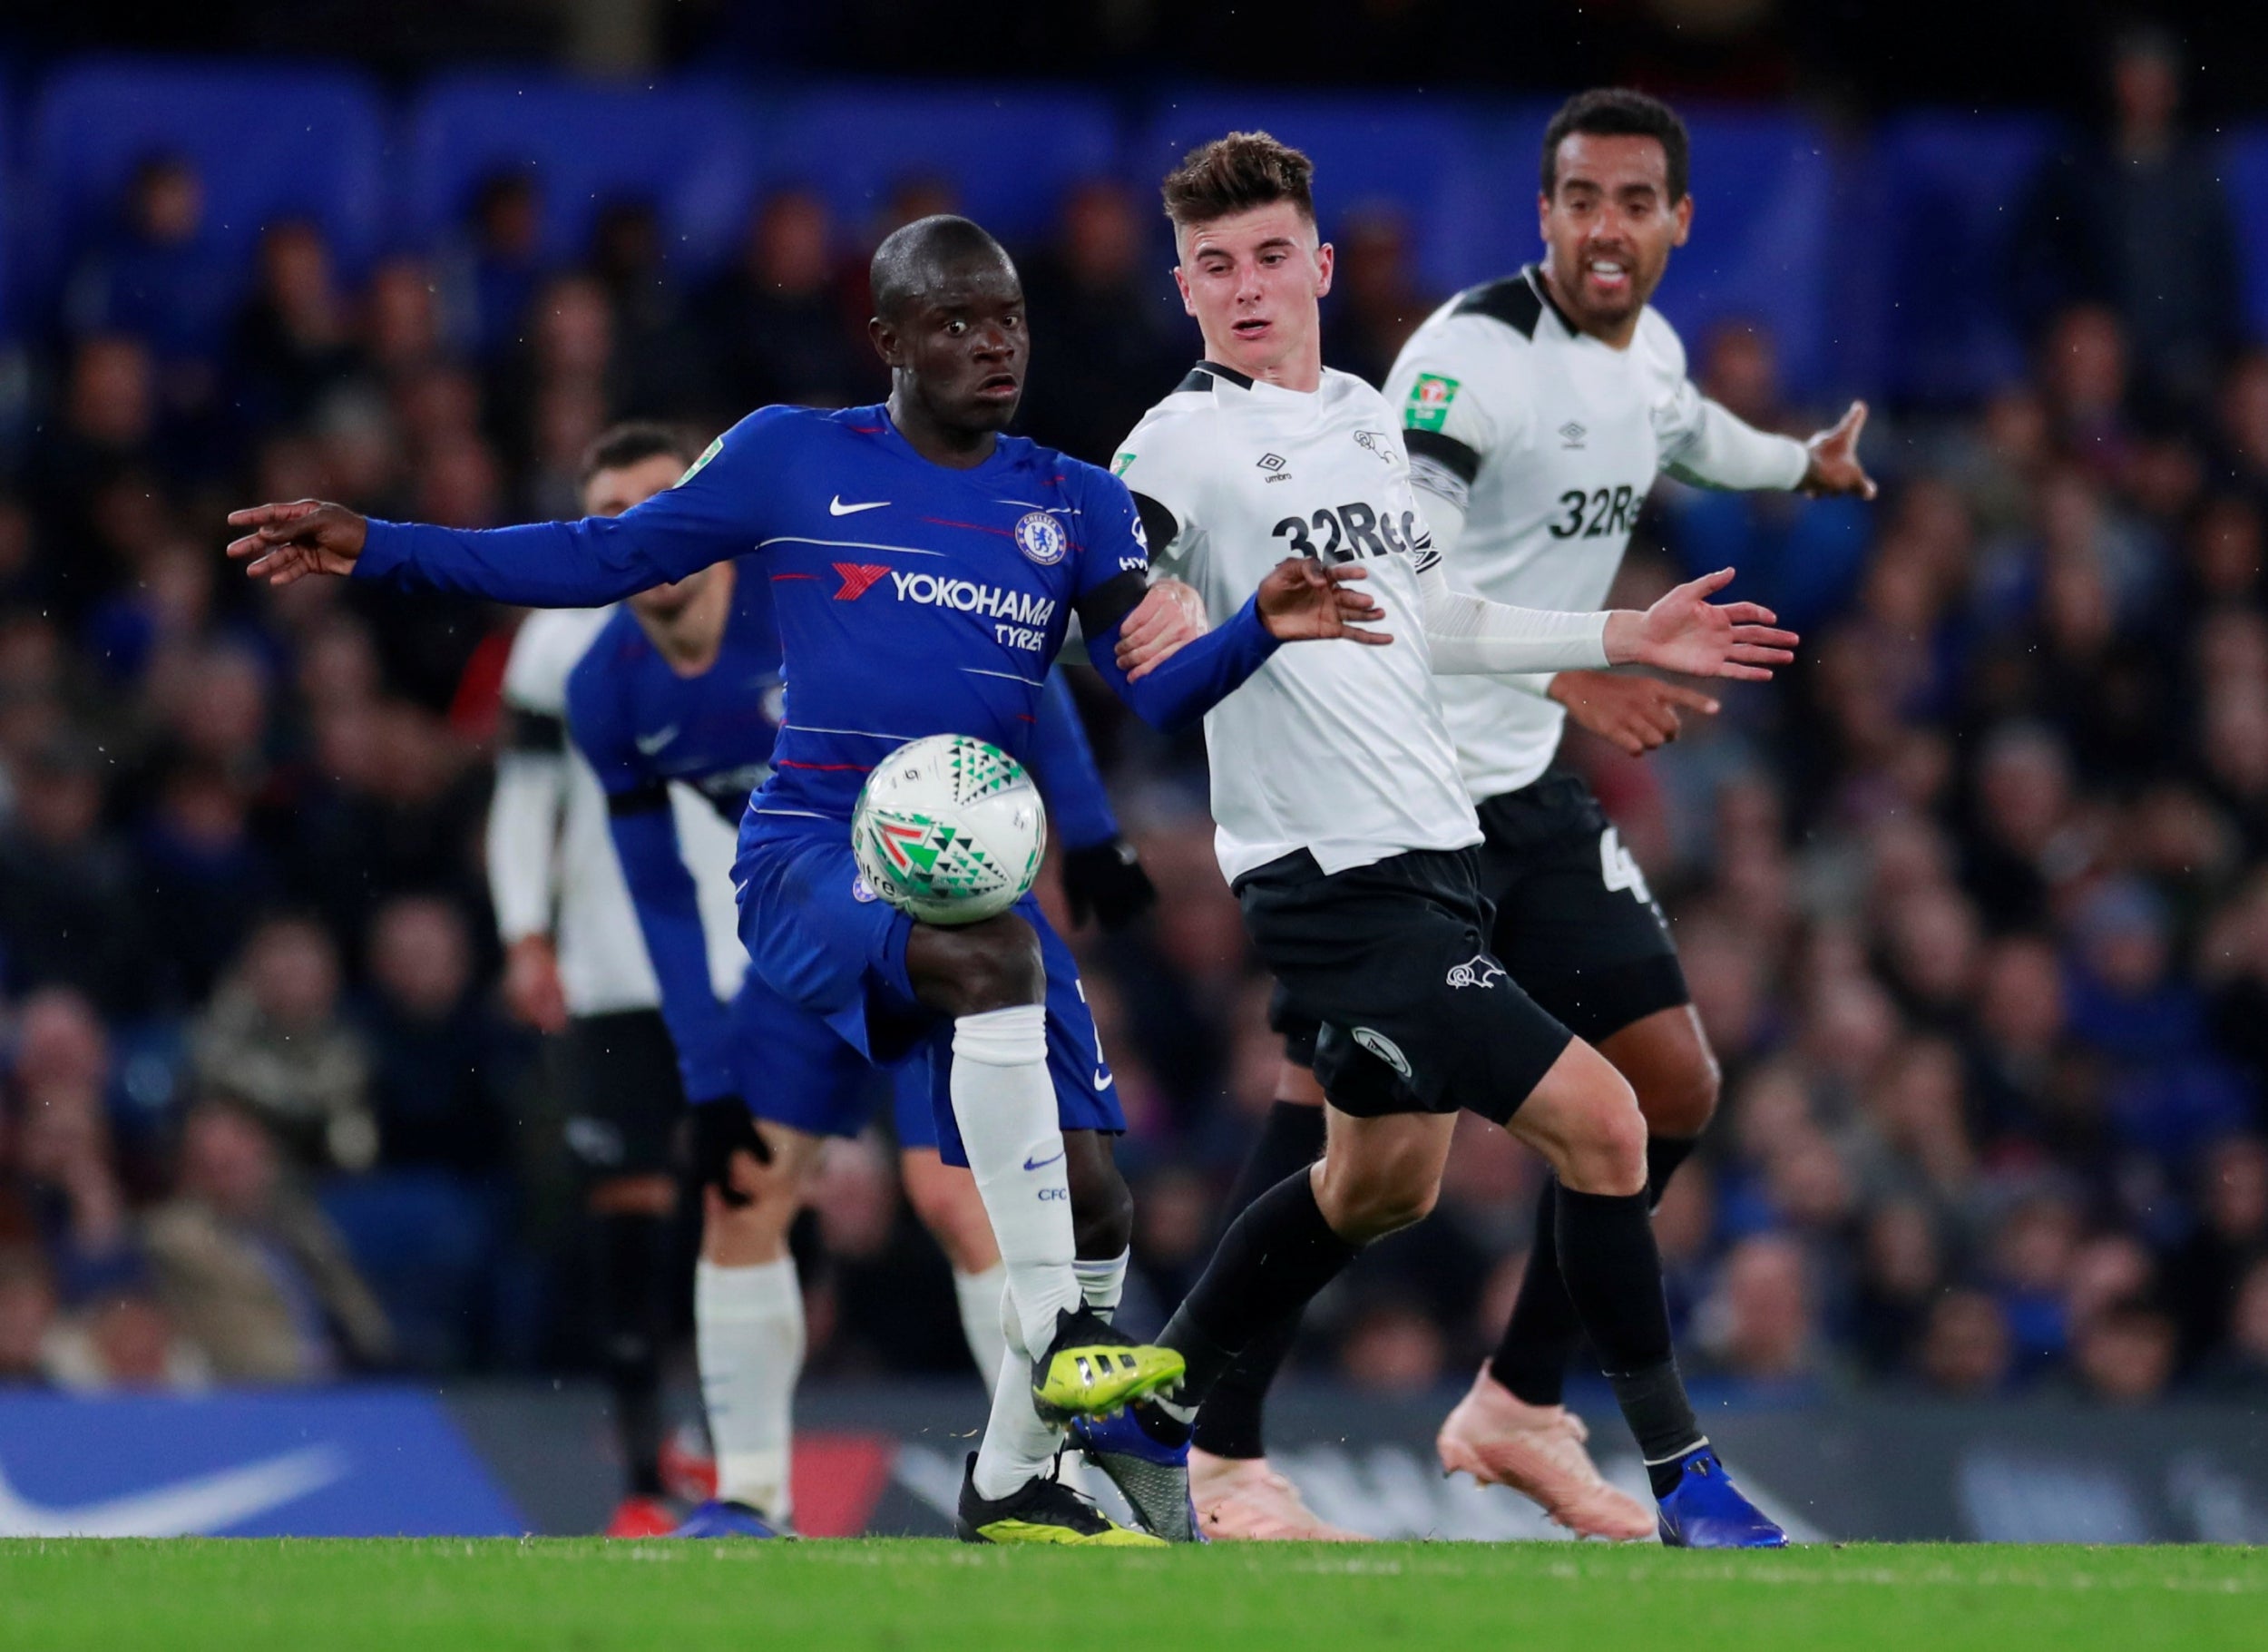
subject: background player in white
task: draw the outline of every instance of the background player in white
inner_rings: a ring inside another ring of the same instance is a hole
[[[1707,486],[1872,495],[1855,453],[1863,406],[1806,444],[1750,428],[1691,384],[1675,330],[1647,302],[1692,225],[1686,132],[1672,110],[1644,94],[1608,89],[1571,98],[1546,129],[1538,206],[1546,261],[1459,294],[1431,316],[1403,350],[1385,385],[1412,459],[1413,475],[1452,584],[1505,602],[1577,610],[1603,604],[1657,470]],[[1645,676],[1573,670],[1550,676],[1446,678],[1439,685],[1462,774],[1484,829],[1481,887],[1496,909],[1491,950],[1530,997],[1608,1057],[1631,1083],[1648,1124],[1648,1195],[1654,1201],[1715,1110],[1719,1074],[1647,885],[1579,777],[1549,771],[1566,716],[1637,756],[1675,736],[1683,711],[1715,712],[1707,694]],[[1583,1424],[1560,1404],[1564,1371],[1581,1334],[1556,1258],[1557,1187],[1546,1182],[1526,1279],[1501,1346],[1442,1430],[1443,1467],[1520,1489],[1579,1534],[1635,1539],[1653,1530],[1652,1512],[1602,1481],[1585,1451]],[[1260,1402],[1295,1327],[1288,1325],[1247,1352],[1206,1409],[1192,1457],[1192,1489],[1217,1534],[1256,1537],[1305,1536],[1311,1518],[1264,1461]],[[1279,1014],[1288,1053],[1279,1096],[1233,1209],[1321,1146],[1312,1023]]]
[[[1234,133],[1193,153],[1165,183],[1186,308],[1198,318],[1208,357],[1134,430],[1115,465],[1137,497],[1157,566],[1185,576],[1222,616],[1250,572],[1287,550],[1333,562],[1362,561],[1396,644],[1327,643],[1272,660],[1206,717],[1217,849],[1256,945],[1296,1010],[1321,1022],[1316,1070],[1331,1105],[1322,1163],[1287,1177],[1240,1216],[1159,1339],[1186,1360],[1184,1385],[1170,1404],[1080,1431],[1156,1530],[1170,1522],[1177,1429],[1256,1332],[1297,1311],[1370,1241],[1422,1217],[1436,1197],[1458,1109],[1470,1106],[1537,1147],[1566,1184],[1559,1216],[1566,1283],[1657,1482],[1665,1541],[1715,1545],[1784,1543],[1784,1536],[1733,1490],[1702,1437],[1676,1367],[1645,1192],[1645,1126],[1628,1086],[1607,1061],[1524,996],[1489,953],[1472,851],[1481,839],[1434,689],[1433,672],[1560,669],[1637,660],[1710,675],[1766,677],[1794,640],[1753,605],[1707,606],[1730,571],[1678,589],[1648,611],[1577,617],[1511,608],[1450,590],[1419,512],[1396,423],[1377,391],[1321,365],[1319,307],[1333,264],[1316,232],[1307,158],[1262,133]]]
[[[565,737],[566,679],[614,609],[532,611],[514,636],[503,686],[507,728],[487,825],[486,858],[491,896],[506,956],[505,997],[515,1016],[555,1040],[551,1066],[563,1102],[565,1143],[582,1176],[595,1261],[592,1286],[626,1485],[607,1532],[622,1538],[668,1534],[680,1517],[665,1500],[660,1367],[682,1286],[676,1229],[679,1191],[670,1145],[685,1109],[673,1048],[659,1011],[659,990],[608,831],[605,800],[595,777]],[[699,448],[684,433],[656,424],[622,424],[601,435],[585,455],[580,475],[584,510],[614,516],[676,482]],[[728,1000],[746,967],[729,882],[735,835],[709,806],[679,787],[671,801],[685,855],[697,875],[717,993]]]

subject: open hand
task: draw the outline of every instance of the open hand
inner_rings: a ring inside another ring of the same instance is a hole
[[[227,520],[231,527],[252,530],[227,545],[228,556],[240,561],[249,559],[247,574],[281,588],[310,574],[347,575],[366,545],[367,519],[342,506],[305,498],[295,502],[266,504],[231,513]]]
[[[1799,490],[1812,496],[1853,495],[1871,501],[1876,497],[1877,487],[1857,457],[1857,443],[1869,412],[1864,401],[1854,401],[1837,425],[1811,437],[1805,445],[1811,459]]]
[[[1721,709],[1717,700],[1700,691],[1649,677],[1595,671],[1568,670],[1556,673],[1549,690],[1549,697],[1564,705],[1574,723],[1608,741],[1628,756],[1638,757],[1678,738],[1682,709],[1713,716]]]
[[[1639,663],[1691,676],[1767,681],[1773,674],[1769,668],[1792,662],[1797,634],[1774,628],[1774,613],[1751,601],[1713,605],[1706,600],[1731,582],[1735,572],[1728,567],[1675,588],[1642,613],[1618,610],[1608,616],[1605,638],[1609,663]]]
[[[1140,679],[1182,647],[1206,633],[1210,627],[1202,599],[1194,588],[1180,581],[1162,578],[1153,583],[1143,599],[1121,624],[1115,651],[1116,663],[1130,681]]]
[[[1363,623],[1384,619],[1384,612],[1369,596],[1353,586],[1369,576],[1359,564],[1325,564],[1315,559],[1289,558],[1282,562],[1263,580],[1257,591],[1259,618],[1271,635],[1283,641],[1345,639],[1378,647],[1393,642],[1392,634],[1361,628]]]

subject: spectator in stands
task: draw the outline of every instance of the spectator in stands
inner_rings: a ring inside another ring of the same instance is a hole
[[[59,560],[54,579],[66,614],[75,615],[88,606],[120,563],[87,554],[91,548],[120,560],[132,547],[105,518],[105,510],[121,508],[120,493],[135,501],[155,501],[171,456],[161,452],[154,366],[149,348],[136,337],[102,333],[80,339],[72,354],[59,415],[44,424],[26,470],[37,526],[45,543],[73,547],[73,557]]]
[[[1815,1382],[1824,1374],[1809,1264],[1803,1246],[1790,1237],[1761,1234],[1739,1242],[1726,1254],[1716,1295],[1700,1309],[1696,1343],[1716,1369],[1751,1383],[1785,1390]]]
[[[1325,309],[1324,352],[1326,361],[1374,385],[1382,385],[1401,348],[1437,302],[1421,291],[1413,266],[1410,233],[1403,213],[1389,202],[1359,203],[1332,235],[1336,252],[1331,304]]]
[[[63,1302],[73,1307],[137,1280],[141,1262],[132,1242],[125,1194],[113,1154],[103,1093],[109,1063],[102,1029],[84,1002],[67,991],[51,990],[26,1000],[23,1013],[23,1050],[14,1099],[9,1191],[37,1234]]]
[[[15,769],[15,816],[0,836],[0,949],[10,985],[19,991],[52,983],[75,987],[108,1014],[132,1014],[148,1006],[151,985],[144,966],[143,921],[130,858],[103,829],[104,790],[103,757],[84,739],[65,734],[37,747]]]
[[[1022,262],[1034,364],[1022,410],[1022,422],[1035,438],[1093,463],[1110,464],[1119,445],[1149,406],[1186,371],[1187,348],[1179,335],[1179,309],[1150,239],[1149,216],[1126,185],[1098,178],[1075,186],[1066,197],[1059,233],[1053,244]]]
[[[191,1030],[195,1079],[205,1092],[228,1096],[270,1130],[294,1164],[313,1170],[365,1171],[376,1161],[380,1142],[367,1099],[368,1056],[362,1040],[339,1016],[340,973],[336,944],[323,927],[303,916],[269,918],[253,931],[232,971]]]
[[[444,298],[445,332],[455,348],[481,361],[497,360],[521,342],[527,310],[543,273],[542,239],[544,203],[540,185],[532,172],[516,170],[494,172],[475,186],[462,237],[441,259],[436,275]]]
[[[2199,1378],[2202,1391],[2223,1397],[2253,1399],[2268,1394],[2268,1256],[2261,1256],[2252,1262],[2240,1280],[2226,1338],[2207,1362]]]
[[[829,406],[853,405],[882,393],[885,376],[863,338],[850,332],[847,298],[836,276],[834,229],[826,206],[815,193],[791,188],[768,196],[753,214],[739,257],[700,294],[694,308],[694,328],[713,352],[712,423],[731,420],[761,405],[788,403]]]
[[[195,1392],[211,1385],[212,1366],[201,1350],[177,1333],[166,1310],[146,1285],[112,1292],[53,1325],[43,1342],[43,1369],[53,1385],[70,1393],[94,1393],[119,1390]]]
[[[252,829],[248,786],[210,758],[185,755],[160,777],[156,803],[136,834],[137,876],[148,911],[167,914],[167,921],[151,933],[150,963],[162,980],[162,995],[171,1005],[193,1006],[206,1001],[228,963],[236,955],[256,914],[279,903],[284,893],[280,873]]]
[[[1808,501],[1785,492],[1720,493],[1670,484],[1667,487],[1667,538],[1687,574],[1708,567],[1738,566],[1744,592],[1774,609],[1784,622],[1799,629],[1813,628],[1821,618],[1845,603],[1857,588],[1871,546],[1874,525],[1866,508],[1853,500]],[[1734,318],[1716,324],[1705,337],[1693,376],[1704,391],[1765,429],[1797,428],[1806,422],[1782,406],[1775,342],[1765,322]]]
[[[387,1168],[435,1167],[472,1177],[494,1176],[506,1168],[510,1146],[509,1092],[525,1064],[526,1053],[474,982],[472,946],[462,913],[445,899],[429,894],[397,897],[380,909],[373,926],[367,969],[370,992],[360,1021],[370,1056],[369,1098],[380,1136],[379,1163]]]
[[[40,1384],[45,1381],[45,1344],[55,1321],[59,1306],[49,1274],[39,1250],[13,1237],[0,1244],[0,1387]]]
[[[223,340],[229,305],[241,277],[205,234],[206,211],[202,182],[192,161],[174,152],[148,154],[133,167],[122,196],[113,224],[80,254],[65,283],[62,319],[73,335],[114,334],[136,337],[184,380],[179,400],[199,405],[205,399],[211,364]]]
[[[2094,140],[2061,148],[2035,181],[2013,240],[2017,255],[2014,286],[2019,306],[2035,323],[2073,300],[2097,300],[2116,309],[2157,393],[2177,406],[2195,406],[2210,394],[2218,364],[2234,343],[2242,308],[2234,217],[2214,150],[2183,130],[2180,115],[2187,70],[2179,43],[2162,31],[2140,28],[2117,40],[2109,59],[2110,123]]]
[[[2073,1350],[2074,1370],[2079,1393],[2088,1398],[2112,1405],[2137,1405],[2156,1400],[2165,1393],[2174,1374],[2178,1347],[2177,1330],[2171,1317],[2146,1298],[2128,1298],[2100,1310],[2078,1327]]]
[[[258,287],[238,318],[230,357],[241,394],[240,415],[255,428],[303,422],[325,396],[350,377],[359,363],[347,302],[337,286],[329,248],[320,228],[308,220],[290,220],[268,227],[260,240]]]
[[[151,1214],[145,1230],[161,1299],[222,1382],[279,1383],[318,1382],[384,1364],[391,1354],[391,1330],[327,1219],[291,1183],[283,1155],[259,1117],[234,1103],[210,1099],[194,1108],[183,1126],[180,1193]]]
[[[1943,1397],[1969,1399],[1989,1397],[2006,1390],[2013,1367],[2013,1338],[2004,1312],[1994,1297],[1980,1290],[1956,1290],[1941,1296],[1931,1310],[1916,1354],[1916,1373],[1928,1390]]]
[[[2268,1254],[2268,1143],[2254,1135],[2227,1137],[2208,1149],[2197,1164],[2193,1207],[2196,1226],[2187,1239],[2168,1256],[2165,1271],[2168,1305],[2181,1326],[2184,1361],[2193,1364],[2223,1339],[2239,1310],[2238,1297],[2251,1264]]]

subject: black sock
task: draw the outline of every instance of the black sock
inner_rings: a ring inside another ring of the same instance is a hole
[[[603,1316],[604,1362],[612,1399],[616,1427],[631,1495],[659,1496],[664,1491],[660,1469],[661,1435],[660,1362],[667,1305],[662,1265],[670,1237],[669,1221],[646,1215],[612,1214],[599,1217],[601,1311]]]
[[[1557,1240],[1557,1178],[1548,1178],[1538,1199],[1536,1230],[1525,1275],[1501,1340],[1489,1364],[1491,1376],[1518,1398],[1531,1405],[1554,1405],[1562,1402],[1566,1367],[1581,1337],[1582,1327],[1559,1272]],[[1647,1144],[1649,1209],[1658,1204],[1667,1180],[1696,1146],[1693,1139],[1655,1137]]]
[[[1301,1315],[1296,1312],[1253,1334],[1216,1384],[1195,1425],[1192,1442],[1201,1450],[1223,1458],[1255,1459],[1266,1455],[1264,1417],[1266,1397],[1297,1335]],[[1323,1151],[1325,1129],[1322,1107],[1275,1100],[1228,1197],[1226,1209],[1232,1219],[1285,1178],[1311,1166]]]
[[[1660,1473],[1704,1439],[1676,1368],[1657,1250],[1655,1245],[1647,1195],[1610,1196],[1579,1192],[1561,1187],[1557,1195],[1557,1245],[1567,1291],[1601,1363],[1660,1495],[1676,1482],[1677,1475]]]
[[[1263,1194],[1231,1225],[1201,1277],[1174,1314],[1158,1341],[1183,1354],[1188,1369],[1175,1399],[1179,1406],[1197,1407],[1205,1401],[1240,1351],[1263,1329],[1297,1312],[1343,1270],[1358,1251],[1331,1229],[1314,1197],[1310,1172],[1302,1169]]]

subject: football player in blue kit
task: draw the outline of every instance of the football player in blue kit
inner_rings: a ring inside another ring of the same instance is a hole
[[[326,572],[544,607],[600,605],[737,556],[774,597],[787,687],[770,776],[744,815],[735,877],[753,971],[784,999],[816,1013],[862,1056],[892,1061],[949,1021],[948,1106],[936,1109],[940,1152],[972,1168],[1008,1275],[1003,1325],[1011,1344],[983,1444],[963,1482],[959,1529],[975,1541],[1147,1542],[1113,1526],[1050,1472],[1065,1418],[1109,1413],[1179,1377],[1178,1355],[1129,1339],[1108,1323],[1122,1285],[1131,1205],[1109,1149],[1124,1124],[1070,954],[1030,897],[1001,917],[955,928],[920,924],[876,899],[857,875],[846,828],[866,773],[900,743],[956,732],[1028,756],[1047,670],[1077,614],[1097,670],[1144,719],[1168,728],[1190,724],[1291,640],[1343,639],[1383,645],[1360,567],[1286,559],[1227,622],[1188,641],[1173,630],[1174,597],[1149,591],[1147,551],[1131,496],[1109,473],[1003,433],[1021,396],[1028,347],[1020,281],[1003,249],[972,221],[941,215],[905,226],[875,253],[873,339],[894,386],[887,404],[836,411],[776,406],[756,411],[714,444],[678,485],[620,516],[474,532],[378,521],[312,499],[236,512],[230,555],[275,585]]]
[[[692,1168],[702,1202],[701,1257],[695,1275],[696,1351],[717,1464],[717,1492],[679,1527],[679,1536],[773,1536],[791,1520],[792,1397],[805,1346],[801,1293],[787,1236],[816,1174],[826,1137],[856,1137],[868,1122],[881,1081],[866,1061],[811,1012],[786,1002],[750,971],[728,1005],[715,996],[694,868],[683,855],[671,787],[684,785],[736,824],[772,758],[780,689],[777,631],[767,583],[728,561],[633,596],[598,633],[566,683],[569,728],[603,788],[611,836],[656,977],[690,1110]],[[943,1165],[937,1150],[929,1051],[924,1048],[892,1067],[888,1081],[906,1197],[952,1263],[964,1333],[979,1370],[990,1379],[1002,1367],[1002,1268],[975,1188],[966,1169]],[[1149,881],[1127,853],[1065,684],[1055,675],[1039,703],[1034,763],[1064,850],[1067,894],[1115,928],[1142,908]]]

